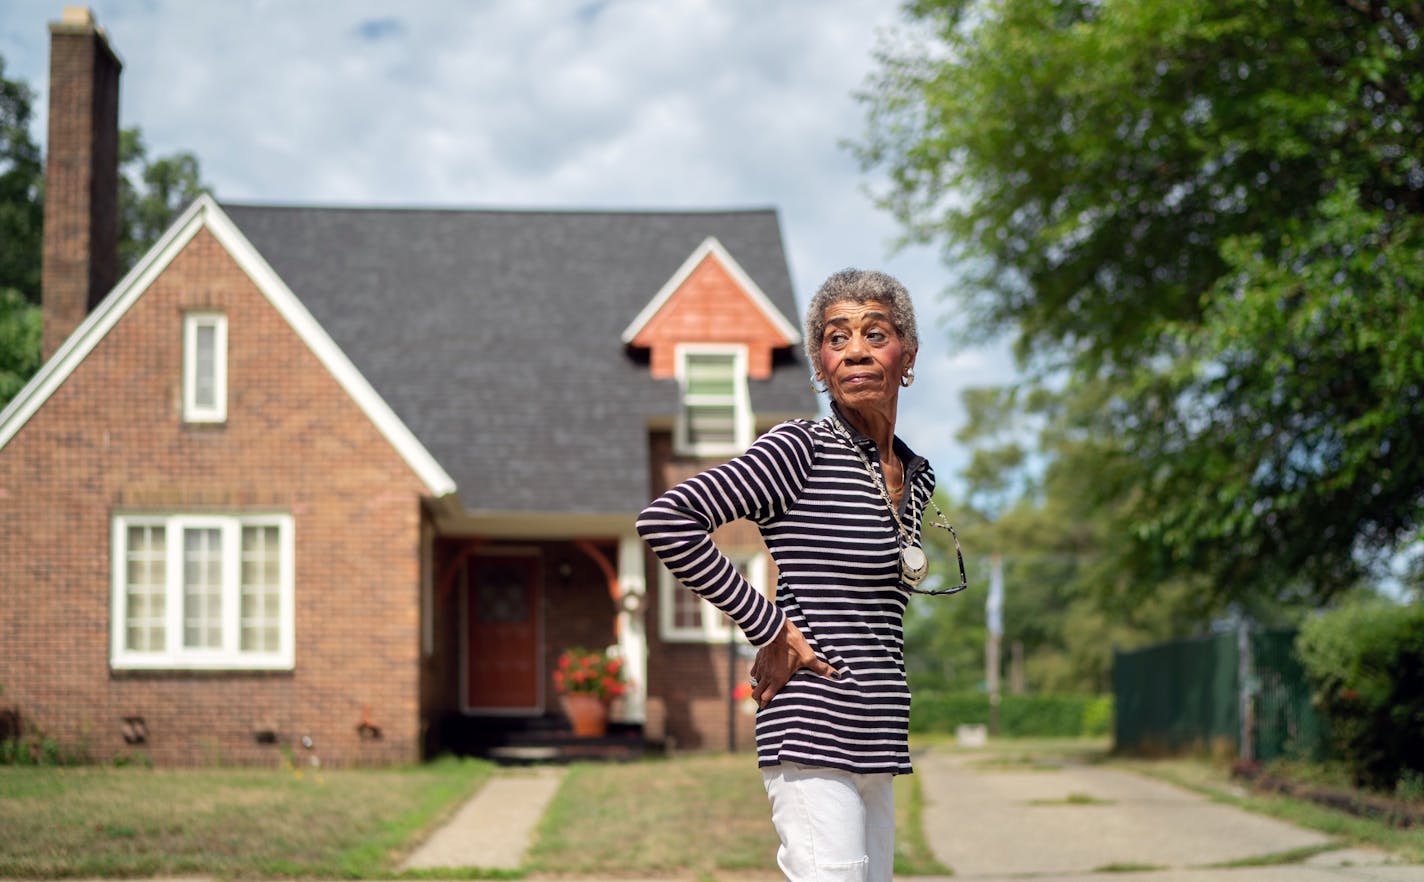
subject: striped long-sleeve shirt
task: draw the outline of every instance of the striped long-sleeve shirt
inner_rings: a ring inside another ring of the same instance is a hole
[[[826,678],[801,669],[756,717],[758,764],[767,767],[786,761],[863,773],[912,771],[907,744],[910,696],[905,677],[902,623],[908,596],[901,584],[897,527],[881,493],[849,441],[828,418],[819,422],[795,421],[780,424],[757,440],[743,455],[674,486],[648,506],[637,521],[640,535],[680,582],[724,611],[758,647],[772,640],[790,618],[815,652],[839,672],[839,678]],[[709,535],[720,525],[741,517],[755,521],[779,570],[775,602],[767,601],[714,545]],[[920,518],[936,483],[928,463],[896,438],[895,451],[905,465],[906,483],[900,506],[900,519],[918,543]],[[845,425],[873,468],[880,469],[877,444]]]

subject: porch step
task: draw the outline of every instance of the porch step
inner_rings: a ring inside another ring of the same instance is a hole
[[[662,745],[649,743],[638,733],[612,733],[603,737],[575,737],[570,732],[555,732],[512,733],[503,744],[492,748],[487,752],[490,758],[503,765],[559,764],[577,761],[599,761],[628,762],[662,752]]]
[[[452,716],[442,720],[435,733],[438,737],[427,749],[432,753],[443,752],[486,757],[504,765],[560,764],[576,761],[630,761],[664,752],[664,744],[646,740],[641,725],[611,723],[607,735],[597,738],[575,737],[565,719],[551,715],[543,717],[511,718]]]

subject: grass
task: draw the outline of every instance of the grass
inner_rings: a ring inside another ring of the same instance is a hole
[[[291,877],[343,879],[606,874],[695,875],[774,873],[777,840],[755,758],[746,753],[688,756],[630,764],[574,764],[536,833],[525,868],[515,872],[446,870],[397,873],[398,861],[495,772],[487,762],[444,760],[418,767],[329,771],[214,768],[160,770],[132,767],[0,767],[0,877],[44,878],[197,875],[249,879]],[[901,875],[949,874],[934,859],[922,831],[923,797],[917,777],[896,778],[897,844],[894,868]]]
[[[722,873],[773,873],[778,844],[759,770],[749,753],[690,756],[631,764],[581,764],[572,767],[538,829],[525,869],[551,875],[692,875],[705,879]],[[895,784],[897,823],[895,873],[907,875],[948,874],[948,870],[934,860],[923,834],[921,816],[923,801],[917,778],[898,777]]]
[[[1337,850],[1339,845],[1333,842],[1312,846],[1307,846],[1269,854],[1252,856],[1210,865],[1217,868],[1239,868],[1261,866],[1272,866],[1301,863],[1317,855]]]
[[[0,876],[30,878],[143,876],[204,873],[222,877],[319,876],[329,878],[365,878],[388,875],[404,849],[420,832],[433,828],[484,782],[493,767],[482,762],[445,760],[423,766],[375,770],[152,769],[99,767],[0,767]]]

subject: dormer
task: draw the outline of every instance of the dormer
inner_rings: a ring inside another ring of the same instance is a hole
[[[797,346],[801,338],[794,325],[782,314],[715,237],[710,237],[697,247],[622,334],[621,340],[631,348],[648,349],[651,377],[679,380],[680,406],[674,441],[680,454],[717,455],[738,453],[751,443],[753,424],[747,379],[770,379],[774,351]]]

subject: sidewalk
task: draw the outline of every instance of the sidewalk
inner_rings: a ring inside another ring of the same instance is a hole
[[[932,850],[940,861],[954,870],[956,882],[983,882],[1026,876],[1040,882],[1099,880],[1118,882],[1323,882],[1327,880],[1387,880],[1401,882],[1424,880],[1424,866],[1397,866],[1386,853],[1353,849],[1323,851],[1301,862],[1249,867],[1238,864],[1330,845],[1329,836],[1214,802],[1198,794],[1122,770],[1086,765],[1026,769],[986,764],[987,754],[930,753],[915,762],[926,801],[923,820]]]

